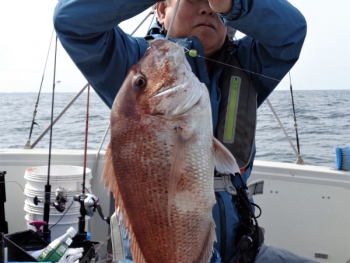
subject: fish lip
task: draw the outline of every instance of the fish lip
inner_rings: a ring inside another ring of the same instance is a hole
[[[198,96],[195,102],[189,104],[193,104],[189,107],[184,107],[184,105],[188,105],[188,103],[186,103],[179,108],[178,105],[172,108],[169,108],[168,111],[154,113],[149,115],[161,117],[167,119],[169,119],[168,115],[172,117],[170,118],[175,118],[184,114],[187,112],[191,111],[199,105],[203,95],[199,95],[201,96]],[[152,96],[152,98],[154,98],[165,95],[170,94],[173,92],[180,91],[181,93],[181,89],[185,88],[189,85],[186,81],[185,83],[174,85]],[[182,110],[179,109],[182,108]]]
[[[177,89],[181,89],[181,88],[186,86],[187,83],[183,83],[181,84],[170,86],[170,87],[166,89],[161,91],[161,92],[155,94],[151,97],[153,98],[157,97],[162,96],[173,91],[173,90],[175,91]]]
[[[201,103],[202,97],[200,96],[192,106],[185,111],[177,111],[177,113],[176,114],[172,113],[171,116],[171,118],[177,118],[177,117],[182,115],[187,112],[191,111],[195,108],[199,107],[199,106]],[[165,117],[169,115],[169,112],[156,112],[158,113],[149,114],[152,116],[160,117],[165,119],[169,119],[169,117]]]

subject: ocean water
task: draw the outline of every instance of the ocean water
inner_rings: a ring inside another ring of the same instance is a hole
[[[306,164],[335,167],[336,159],[334,150],[336,146],[350,145],[350,90],[330,90],[316,91],[298,90],[293,91],[301,155]],[[36,101],[39,94],[31,93],[0,93],[0,148],[23,148],[28,139]],[[257,160],[276,161],[294,163],[297,159],[288,141],[266,102],[258,110],[258,121],[256,134]],[[53,134],[52,149],[84,149],[86,122],[86,114],[87,94],[85,91],[58,121],[54,126],[52,133]],[[90,98],[88,134],[88,149],[98,149],[108,126],[110,110],[104,104],[95,93],[91,92]],[[269,98],[287,133],[295,147],[297,145],[290,91],[274,91]],[[38,125],[34,126],[31,140],[32,144],[48,126],[50,121],[52,93],[41,93],[35,120]],[[54,116],[57,116],[76,94],[73,93],[55,93]],[[49,148],[49,131],[36,146],[36,148]],[[109,139],[109,133],[101,148],[106,149]]]

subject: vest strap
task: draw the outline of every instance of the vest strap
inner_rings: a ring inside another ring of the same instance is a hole
[[[220,176],[218,176],[214,177],[214,191],[217,192],[221,192],[225,191],[229,193],[231,195],[237,195],[237,192],[231,181],[231,175],[229,174],[220,174]],[[252,197],[253,195],[262,194],[263,194],[264,184],[264,180],[248,185],[247,194],[248,194],[248,198]]]
[[[220,174],[220,176],[218,176],[214,177],[214,191],[216,192],[225,191],[231,195],[237,195],[237,192],[231,181],[231,174]]]

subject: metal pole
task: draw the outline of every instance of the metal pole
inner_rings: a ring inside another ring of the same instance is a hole
[[[51,128],[60,118],[68,109],[75,101],[83,92],[86,88],[88,85],[87,83],[82,89],[67,105],[61,112],[53,121],[42,133],[33,143],[33,144],[28,147],[24,147],[27,149],[33,149],[36,145],[45,135]]]
[[[147,20],[150,15],[154,14],[154,10],[152,7],[152,10],[147,15],[141,22],[134,30],[131,34],[132,35],[138,30],[143,23]]]
[[[5,233],[3,234],[8,234],[8,224],[5,217],[5,210],[6,194],[5,181],[5,177],[6,171],[0,171],[0,232]]]
[[[280,120],[268,98],[267,97],[266,101],[271,110],[280,126],[285,135],[291,146],[294,152],[298,159],[297,162],[297,164],[304,164],[304,163],[300,155],[295,148],[286,131],[283,126],[283,125]]]

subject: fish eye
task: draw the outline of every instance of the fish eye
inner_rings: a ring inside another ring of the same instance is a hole
[[[139,90],[143,89],[146,86],[147,82],[145,76],[141,75],[135,75],[133,81],[133,85],[134,89]]]

